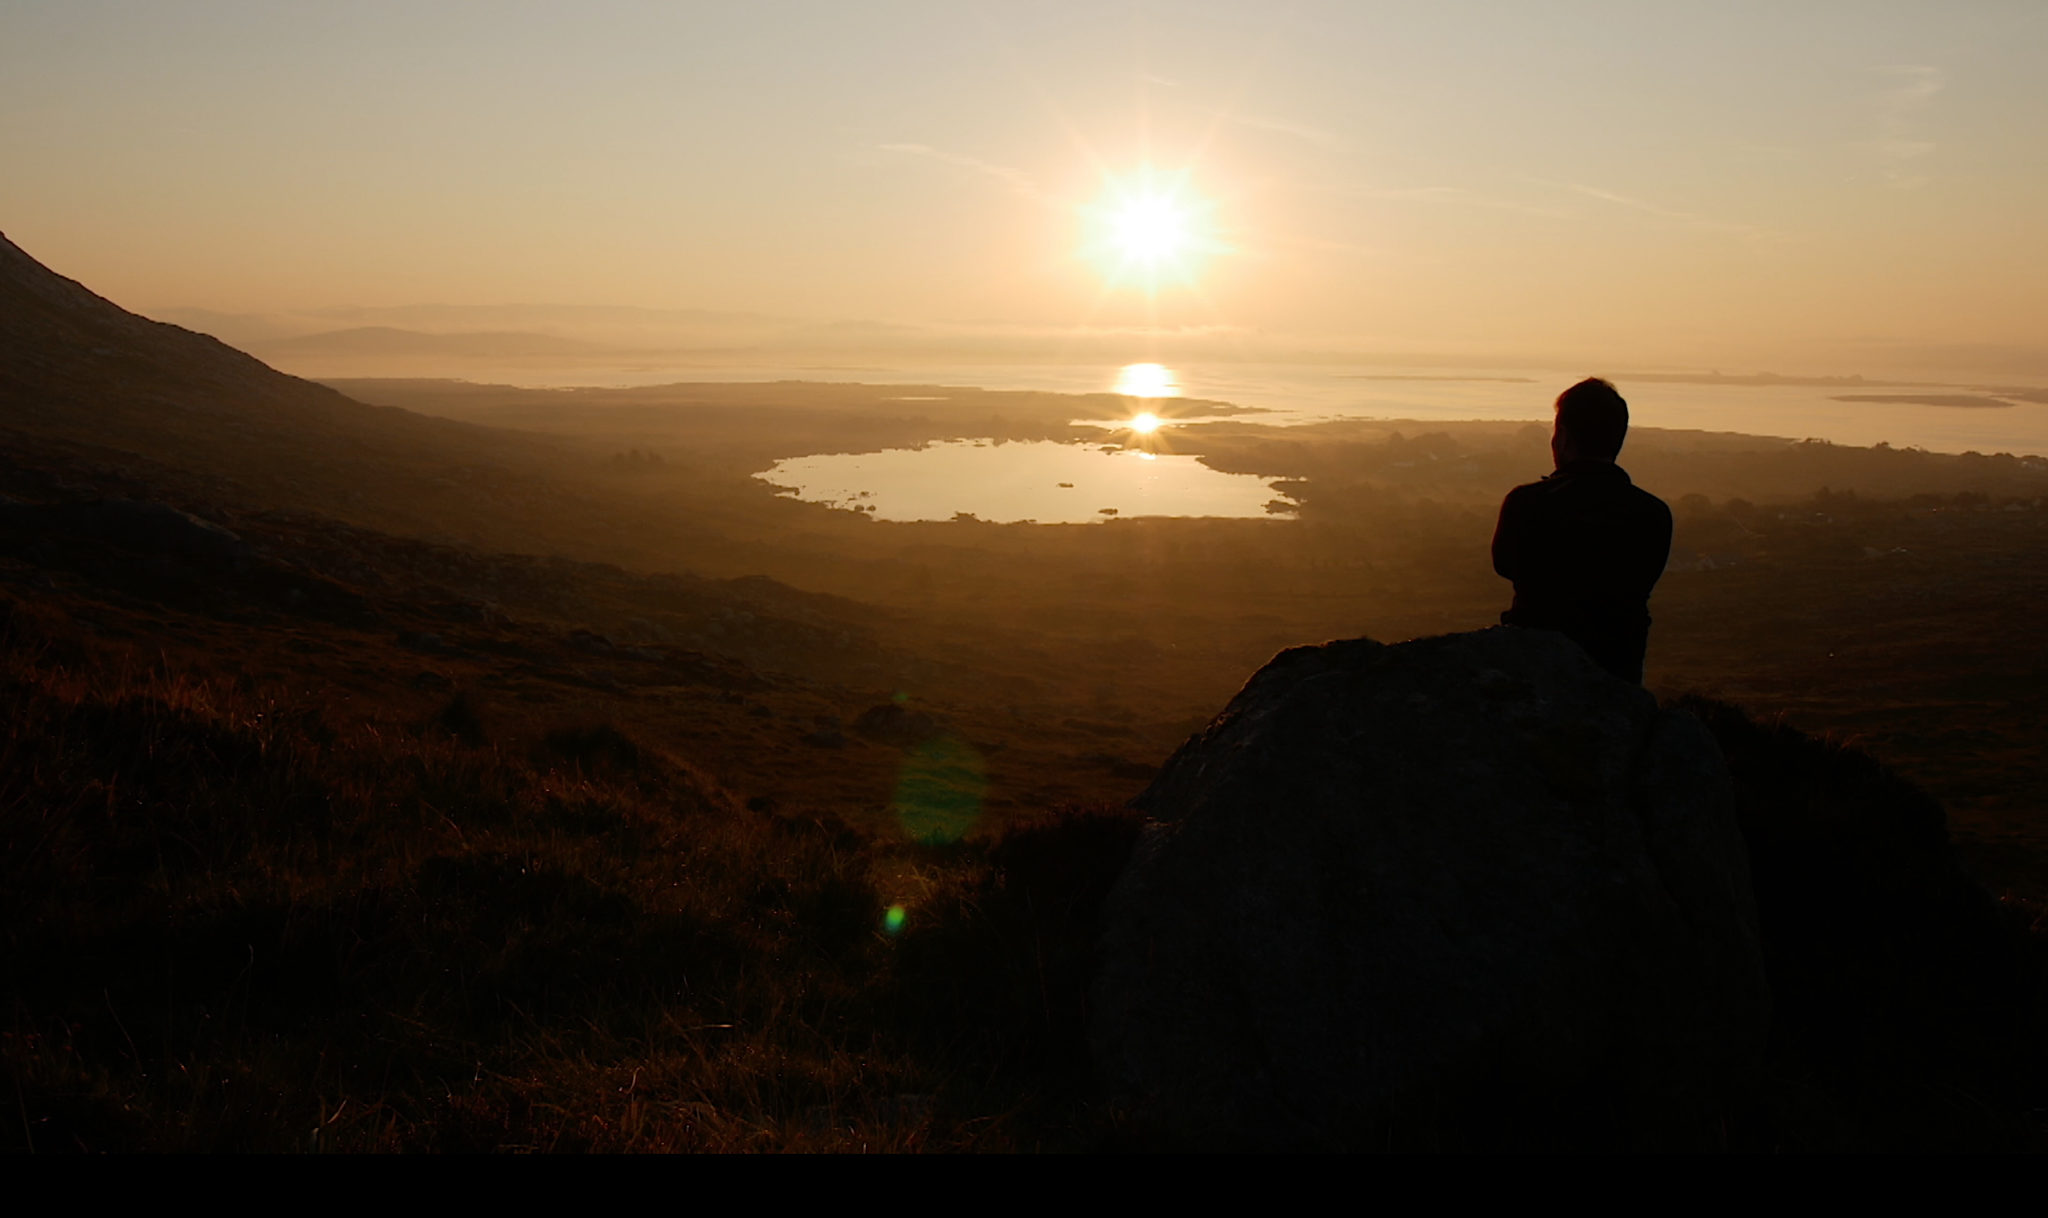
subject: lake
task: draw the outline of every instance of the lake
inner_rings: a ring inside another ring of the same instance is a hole
[[[1255,517],[1275,514],[1267,506],[1280,500],[1266,479],[1209,470],[1192,455],[1151,453],[1117,446],[1036,441],[949,441],[917,448],[855,454],[816,455],[784,460],[757,477],[804,499],[893,521],[950,520],[963,513],[987,521],[1079,524],[1131,516],[1194,516]]]

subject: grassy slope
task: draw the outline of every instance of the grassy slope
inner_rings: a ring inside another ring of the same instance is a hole
[[[1075,1137],[1082,946],[1061,904],[1097,899],[1115,861],[1024,903],[1005,886],[1001,847],[915,843],[733,792],[669,731],[617,727],[636,699],[607,695],[538,705],[362,680],[347,700],[228,671],[208,622],[44,595],[0,598],[0,858],[5,858],[5,1050],[19,1117],[0,1141],[43,1149],[667,1149],[1013,1147]],[[242,621],[236,659],[321,641],[302,625]],[[900,935],[881,928],[889,904],[909,907]],[[1128,822],[1109,817],[1102,831],[1128,845]],[[375,646],[337,636],[324,641],[362,656]],[[141,648],[119,638],[142,627],[153,636]],[[409,673],[409,657],[392,654],[385,672]]]

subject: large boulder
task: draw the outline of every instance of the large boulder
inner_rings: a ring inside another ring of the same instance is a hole
[[[1149,823],[1106,907],[1090,1034],[1099,1065],[1136,1126],[1172,1144],[1244,1148],[1517,1145],[1714,1145],[1731,1095],[1758,1067],[1769,1028],[1769,1003],[1745,853],[1722,755],[1700,723],[1601,671],[1568,639],[1546,632],[1499,628],[1385,646],[1363,639],[1284,651],[1254,677],[1214,722],[1182,747],[1139,801]]]

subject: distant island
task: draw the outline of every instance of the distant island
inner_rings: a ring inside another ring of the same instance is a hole
[[[1394,374],[1339,374],[1340,379],[1351,379],[1399,382],[1481,382],[1526,384],[1535,382],[1535,378],[1522,376]]]
[[[1972,394],[1850,394],[1831,396],[1830,400],[1846,402],[1902,404],[1958,408],[2010,408],[2016,403],[1994,397]]]
[[[1659,383],[1752,386],[1777,386],[1920,387],[1929,386],[1931,382],[1876,380],[1868,380],[1860,375],[1806,376],[1771,373],[1729,374],[1713,372],[1636,372],[1617,377],[1618,380]]]

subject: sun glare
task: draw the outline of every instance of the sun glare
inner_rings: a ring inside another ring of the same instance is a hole
[[[1120,396],[1144,398],[1179,397],[1180,390],[1175,374],[1171,369],[1156,363],[1139,363],[1124,366],[1120,369],[1114,392]]]
[[[1211,206],[1187,187],[1182,174],[1169,176],[1142,171],[1106,184],[1103,194],[1083,211],[1087,226],[1086,252],[1114,286],[1134,285],[1151,293],[1167,282],[1191,286],[1203,260],[1224,250],[1214,231]]]
[[[1149,412],[1142,412],[1134,417],[1130,423],[1131,430],[1140,434],[1150,434],[1156,432],[1162,424],[1162,420],[1156,414]]]
[[[1183,256],[1190,251],[1191,235],[1189,216],[1176,200],[1162,195],[1125,199],[1112,219],[1114,242],[1127,261],[1150,263]]]

